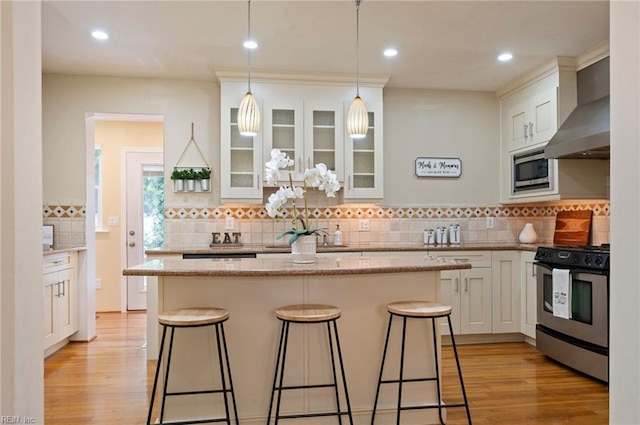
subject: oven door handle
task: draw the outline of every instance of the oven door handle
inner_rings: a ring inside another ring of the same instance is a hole
[[[573,267],[569,266],[570,267],[554,267],[557,269],[569,269],[571,275],[582,273],[600,275],[607,275],[607,271],[597,270],[589,270],[577,267]],[[536,260],[533,264],[551,271],[555,268],[545,263],[542,263]]]

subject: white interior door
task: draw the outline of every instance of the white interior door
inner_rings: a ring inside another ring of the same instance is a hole
[[[162,151],[136,151],[130,150],[124,152],[125,166],[125,189],[124,187],[126,211],[123,229],[125,233],[124,237],[126,253],[126,268],[146,262],[145,247],[145,233],[148,237],[149,232],[145,228],[148,223],[148,217],[145,213],[145,190],[144,179],[153,176],[162,176],[163,156]],[[127,310],[147,310],[147,292],[146,277],[138,276],[126,276],[126,302]]]

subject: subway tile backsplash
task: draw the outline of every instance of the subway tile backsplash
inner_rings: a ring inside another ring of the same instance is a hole
[[[514,242],[527,221],[533,223],[539,242],[552,242],[555,225],[555,215],[559,210],[593,210],[591,244],[609,243],[609,227],[610,205],[608,200],[591,200],[587,201],[564,201],[511,205],[449,205],[388,207],[372,205],[341,205],[310,208],[313,226],[324,229],[331,235],[339,224],[344,244],[385,244],[422,243],[424,229],[460,224],[461,242]],[[242,233],[241,240],[244,244],[283,244],[287,240],[276,238],[290,227],[291,210],[285,210],[286,218],[275,220],[267,215],[263,205],[242,205],[236,206],[201,207],[165,207],[165,245],[198,248],[207,247],[212,240],[212,232],[229,232],[225,227],[226,216],[234,217],[234,231]],[[43,206],[43,224],[54,224],[54,234],[57,248],[84,246],[86,242],[84,230],[86,218],[84,206],[55,204]],[[360,219],[369,220],[370,231],[359,231]],[[487,217],[494,217],[494,228],[487,230]]]

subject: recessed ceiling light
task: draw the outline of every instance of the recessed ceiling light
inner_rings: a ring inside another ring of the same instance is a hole
[[[243,42],[243,47],[244,47],[248,49],[256,49],[258,46],[257,42],[253,40],[248,40]]]
[[[110,37],[109,36],[106,32],[100,30],[96,30],[91,33],[91,34],[95,39],[102,40],[106,40]]]
[[[513,57],[514,56],[510,53],[506,52],[499,55],[498,58],[499,61],[504,62],[510,61]]]
[[[385,57],[393,57],[397,55],[398,53],[398,51],[394,48],[386,48],[383,53]]]

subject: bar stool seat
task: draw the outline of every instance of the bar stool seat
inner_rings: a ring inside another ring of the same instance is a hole
[[[431,301],[398,301],[387,304],[389,319],[374,403],[371,424],[375,423],[376,412],[381,384],[398,384],[398,394],[396,420],[397,425],[401,423],[401,411],[406,410],[431,409],[438,409],[440,423],[444,425],[443,409],[459,407],[465,407],[468,423],[472,424],[468,402],[465,389],[451,321],[451,315],[452,307]],[[407,319],[431,319],[431,324],[434,355],[435,376],[423,378],[404,378],[404,362]],[[446,318],[449,328],[452,346],[456,363],[463,402],[457,403],[444,403],[441,390],[441,380],[438,359],[438,345],[436,327],[436,320],[440,318]],[[399,378],[392,380],[382,380],[393,318],[397,316],[402,319],[402,333]],[[433,404],[402,406],[402,391],[404,382],[422,382],[431,381],[436,383],[437,404]]]
[[[272,389],[267,421],[267,425],[271,424],[271,416],[275,398],[275,424],[277,425],[280,419],[285,419],[337,416],[340,424],[342,424],[342,416],[347,414],[351,425],[353,425],[351,408],[336,321],[341,317],[341,309],[335,306],[320,304],[297,304],[278,308],[275,312],[276,316],[282,323]],[[333,382],[328,384],[313,384],[289,386],[284,385],[285,362],[289,337],[289,329],[291,324],[300,324],[305,325],[326,323],[327,332],[331,361]],[[283,390],[317,389],[317,388],[333,388],[336,402],[336,411],[293,414],[281,414],[280,409]],[[342,385],[347,407],[346,411],[341,409],[336,367],[333,338],[335,338],[335,348],[337,352],[342,378]]]
[[[147,420],[147,425],[151,425],[152,413],[155,399],[158,380],[163,356],[167,330],[171,330],[169,346],[165,370],[161,409],[157,424],[164,424],[164,416],[166,397],[171,396],[184,396],[200,394],[221,394],[224,400],[225,412],[224,417],[186,421],[170,421],[171,425],[180,424],[211,423],[224,422],[230,425],[231,421],[229,406],[228,395],[231,396],[236,425],[238,425],[238,416],[234,391],[224,328],[224,323],[229,317],[229,312],[223,308],[205,307],[199,308],[183,308],[164,312],[158,315],[158,322],[163,328],[162,336]],[[218,389],[191,391],[171,392],[167,391],[174,339],[175,329],[202,327],[213,326],[215,330],[219,369],[222,388]]]

